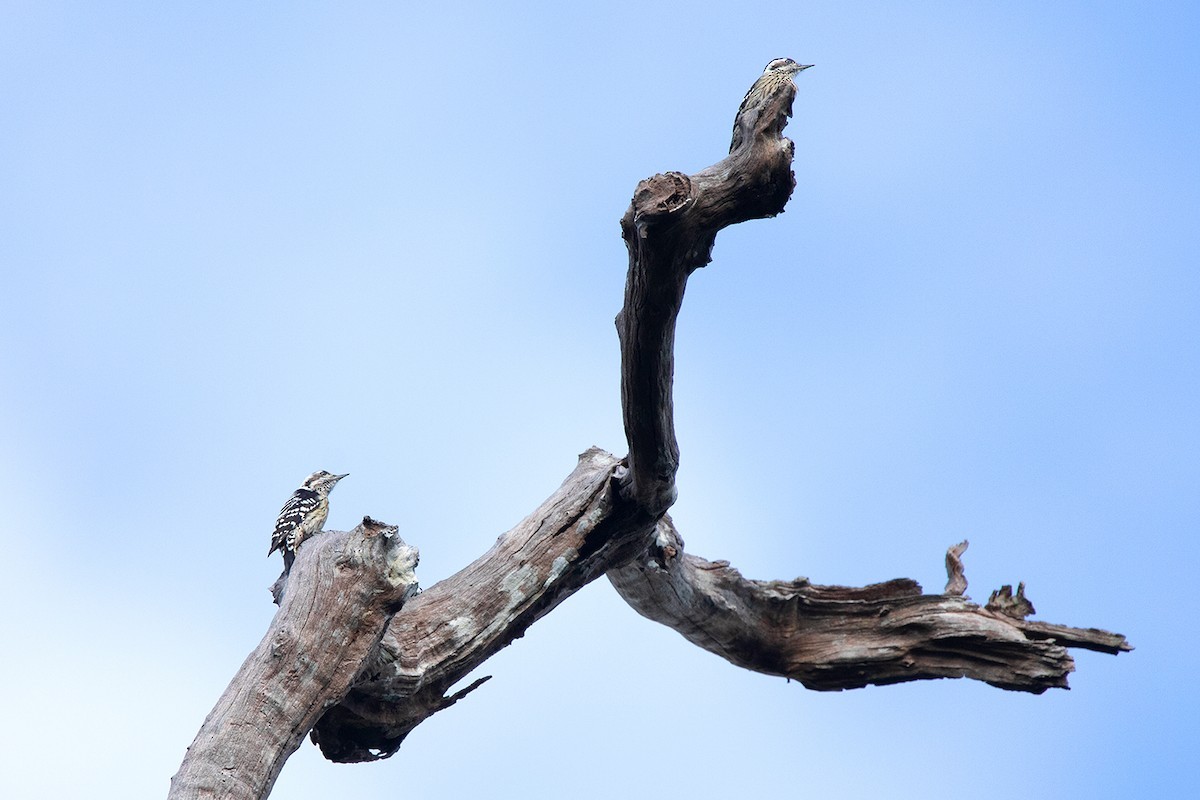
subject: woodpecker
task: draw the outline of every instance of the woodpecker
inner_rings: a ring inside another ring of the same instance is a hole
[[[286,571],[290,569],[295,557],[296,549],[308,538],[321,531],[329,514],[328,496],[336,484],[348,474],[335,475],[323,470],[311,474],[291,496],[281,510],[277,519],[268,556],[276,550],[282,551]]]
[[[814,65],[802,65],[789,58],[778,58],[773,60],[766,66],[762,75],[758,78],[745,95],[735,118],[730,153],[741,145],[743,134],[741,128],[742,116],[748,109],[755,108],[780,89],[793,81],[794,75]]]

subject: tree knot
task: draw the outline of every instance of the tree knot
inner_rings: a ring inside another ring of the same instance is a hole
[[[683,173],[673,171],[657,174],[638,183],[632,201],[635,224],[642,229],[682,210],[694,201],[691,179]]]

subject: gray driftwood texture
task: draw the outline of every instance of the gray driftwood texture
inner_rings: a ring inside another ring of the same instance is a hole
[[[718,163],[696,174],[666,173],[641,181],[621,222],[630,260],[623,307],[616,320],[622,359],[621,391],[629,455],[624,460],[594,447],[582,454],[575,469],[551,497],[468,567],[401,604],[408,578],[396,581],[396,538],[385,556],[339,562],[332,554],[362,532],[323,534],[301,548],[271,629],[209,716],[172,784],[172,797],[265,797],[284,761],[308,732],[327,758],[344,763],[390,757],[416,725],[478,687],[485,677],[450,695],[448,690],[579,588],[604,574],[640,614],[675,629],[690,641],[744,669],[795,679],[811,689],[832,690],[931,678],[969,677],[1006,689],[1034,692],[1062,686],[1075,666],[1067,648],[1078,647],[1113,653],[1132,649],[1120,634],[1025,621],[1033,605],[1005,586],[982,608],[966,598],[961,543],[946,555],[949,582],[943,594],[927,595],[911,580],[901,579],[862,588],[819,586],[806,581],[749,581],[724,562],[711,562],[684,552],[682,539],[666,513],[674,501],[679,452],[674,432],[672,394],[675,323],[689,275],[708,262],[716,234],[727,225],[780,214],[793,191],[793,144],[782,136],[795,94],[790,86],[742,114],[743,144]]]
[[[170,798],[262,798],[268,795],[285,762],[323,713],[342,698],[359,677],[362,666],[376,650],[390,619],[418,588],[414,570],[419,553],[396,536],[396,528],[366,518],[351,532],[331,532],[307,541],[283,588],[279,608],[260,644],[247,658],[203,724],[171,784]]]

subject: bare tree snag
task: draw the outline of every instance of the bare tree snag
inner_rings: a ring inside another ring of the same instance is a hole
[[[612,481],[619,462],[611,455],[594,448],[580,455],[576,468],[554,494],[471,565],[416,596],[392,622],[382,642],[378,658],[364,671],[363,677],[340,705],[330,710],[314,729],[312,737],[327,758],[342,762],[368,761],[392,755],[411,730],[431,715],[455,703],[465,692],[447,695],[448,690],[488,658],[524,634],[527,628],[574,592],[645,547],[656,521],[619,499]]]
[[[683,542],[668,516],[658,524],[655,544],[641,557],[609,572],[610,582],[638,613],[675,629],[688,640],[742,668],[796,680],[812,690],[838,690],[924,679],[970,677],[1004,689],[1041,693],[1051,687],[1067,687],[1066,675],[1075,669],[1067,645],[1113,653],[1131,649],[1123,637],[1101,631],[1054,626],[1053,634],[1031,623],[976,605],[958,594],[924,595],[915,580],[899,579],[861,588],[814,585],[804,578],[788,581],[748,581],[725,562],[712,562],[683,552]]]
[[[961,558],[965,542],[946,554],[949,582],[943,595],[923,595],[916,581],[900,579],[861,588],[818,586],[807,581],[748,581],[725,562],[711,562],[684,552],[683,542],[666,513],[675,499],[679,450],[674,431],[672,393],[675,326],[689,275],[708,262],[717,233],[731,224],[781,213],[793,189],[793,144],[782,136],[796,90],[788,83],[743,112],[737,147],[718,163],[691,176],[671,171],[640,182],[621,224],[630,259],[623,306],[616,319],[621,349],[621,398],[629,453],[625,460],[593,447],[581,455],[574,470],[545,502],[469,566],[411,599],[395,617],[388,617],[406,593],[369,568],[337,571],[341,538],[364,534],[327,534],[302,547],[272,627],[210,715],[173,783],[172,797],[195,797],[213,787],[238,789],[223,796],[264,798],[284,761],[308,730],[327,758],[345,763],[390,757],[415,727],[484,683],[486,676],[455,692],[454,686],[575,591],[603,574],[640,614],[673,628],[699,646],[743,668],[796,680],[813,689],[832,690],[931,678],[970,677],[1003,688],[1037,693],[1061,685],[1075,666],[1066,648],[1081,647],[1113,653],[1131,649],[1120,634],[1027,621],[1024,593],[1002,593],[985,609],[968,600]]]
[[[780,213],[795,184],[791,171],[793,143],[781,137],[795,91],[789,83],[787,89],[765,99],[751,135],[722,161],[692,176],[669,172],[641,182],[621,223],[630,258],[624,306],[616,321],[622,351],[622,397],[629,455],[625,466],[605,452],[590,449],[558,492],[475,563],[420,595],[393,623],[383,644],[384,662],[319,723],[312,736],[328,758],[343,762],[390,756],[416,724],[459,698],[444,693],[477,665],[522,634],[527,626],[582,586],[649,546],[657,521],[674,501],[678,451],[674,433],[672,400],[674,329],[688,275],[708,262],[717,231],[735,223]],[[612,492],[613,476],[620,491]]]
[[[283,765],[326,709],[340,701],[354,682],[363,663],[377,647],[389,620],[418,588],[414,571],[419,552],[395,536],[396,528],[367,519],[351,532],[329,532],[309,539],[297,554],[280,607],[259,646],[249,655],[205,721],[172,782],[169,798],[180,800],[195,798],[263,798],[269,793]]]
[[[730,225],[781,213],[795,185],[791,167],[794,145],[780,135],[792,108],[795,88],[789,81],[782,91],[766,97],[756,117],[750,109],[744,117],[756,120],[752,136],[744,137],[740,146],[718,163],[689,177],[677,172],[658,174],[638,184],[630,207],[620,222],[630,258],[623,308],[616,318],[622,357],[621,393],[625,430],[629,448],[629,471],[621,477],[625,494],[654,516],[662,515],[674,502],[679,453],[673,425],[674,332],[687,280],[694,270],[709,263],[717,232]]]

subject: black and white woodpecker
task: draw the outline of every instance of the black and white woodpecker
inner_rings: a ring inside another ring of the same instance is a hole
[[[328,496],[336,484],[348,474],[336,475],[323,470],[311,474],[291,496],[281,510],[277,519],[268,555],[279,549],[283,555],[286,570],[290,570],[297,549],[305,540],[321,531],[327,518],[329,509]]]
[[[735,120],[730,152],[738,148],[742,142],[741,124],[743,115],[748,109],[756,107],[792,81],[796,74],[814,65],[802,65],[789,58],[777,58],[768,63],[763,73],[748,90],[739,108]]]

